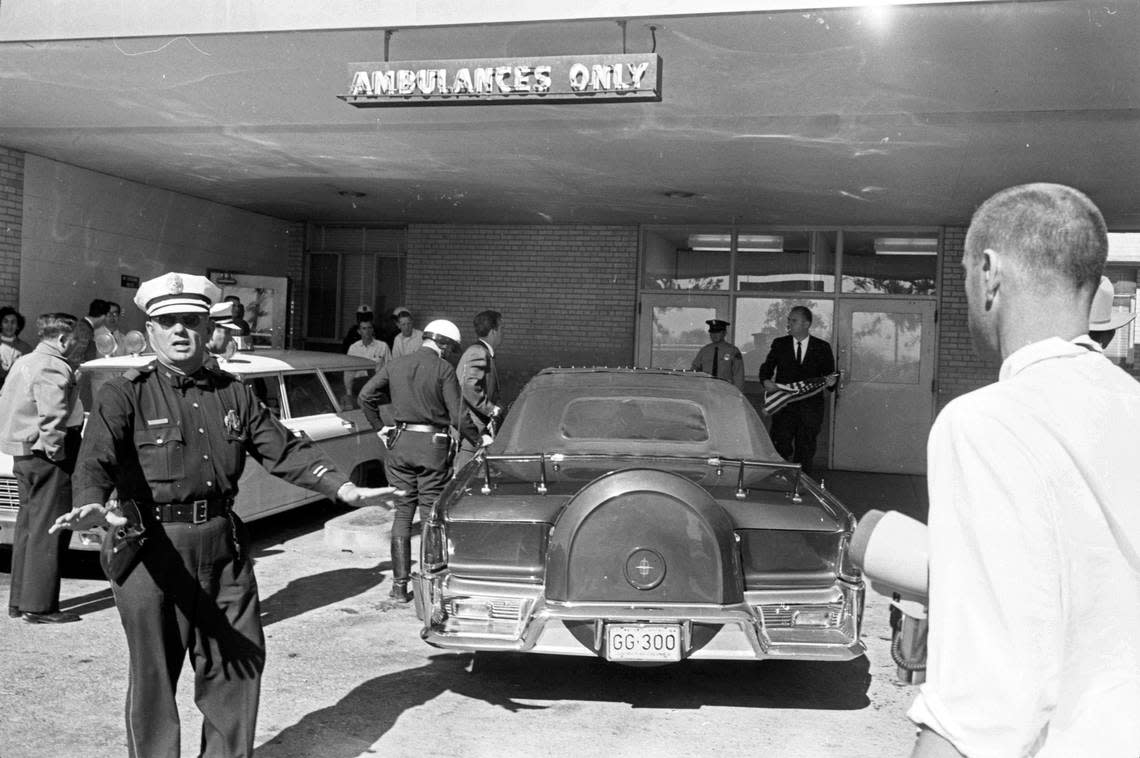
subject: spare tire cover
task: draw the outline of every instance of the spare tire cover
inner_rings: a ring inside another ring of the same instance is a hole
[[[549,546],[546,583],[546,598],[559,601],[705,603],[722,604],[742,602],[742,579],[731,520],[706,490],[681,475],[653,469],[626,469],[604,475],[584,487],[565,507],[554,524]]]

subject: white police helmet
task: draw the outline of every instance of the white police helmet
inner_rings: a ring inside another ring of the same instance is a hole
[[[460,345],[461,339],[459,329],[453,322],[446,320],[435,320],[426,325],[423,331],[423,339],[429,339],[439,343],[446,343],[448,340],[456,345]]]

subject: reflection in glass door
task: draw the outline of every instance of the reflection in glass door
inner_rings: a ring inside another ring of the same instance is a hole
[[[926,441],[933,418],[934,398],[933,381],[934,363],[934,301],[891,299],[852,299],[839,302],[836,323],[837,359],[841,380],[834,406],[832,468],[893,473],[924,474]]]
[[[706,320],[717,318],[728,320],[729,301],[727,296],[700,296],[678,293],[665,295],[643,295],[640,307],[638,365],[657,368],[689,369],[698,351],[709,341]]]

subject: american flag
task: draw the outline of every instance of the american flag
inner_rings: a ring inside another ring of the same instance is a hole
[[[832,377],[837,377],[838,373],[827,376],[785,384],[777,383],[777,390],[765,392],[763,410],[766,415],[772,415],[791,403],[796,402],[820,393],[827,385],[828,380]]]

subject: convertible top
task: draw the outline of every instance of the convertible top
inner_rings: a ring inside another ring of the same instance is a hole
[[[592,367],[545,369],[532,379],[520,395],[489,453],[493,455],[519,455],[543,453],[645,454],[728,458],[780,462],[782,458],[777,454],[753,406],[734,385],[698,372],[651,369]]]

